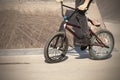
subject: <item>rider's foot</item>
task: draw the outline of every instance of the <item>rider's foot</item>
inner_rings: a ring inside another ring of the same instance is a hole
[[[80,48],[82,51],[87,49],[88,46],[82,46],[84,45],[80,46]]]

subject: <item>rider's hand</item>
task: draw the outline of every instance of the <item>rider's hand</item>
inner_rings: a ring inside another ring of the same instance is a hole
[[[58,2],[63,2],[63,0],[55,0]]]
[[[77,8],[80,10],[83,10],[81,11],[87,10],[87,5],[85,4],[81,5]]]

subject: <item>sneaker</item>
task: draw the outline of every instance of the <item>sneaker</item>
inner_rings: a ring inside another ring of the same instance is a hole
[[[80,46],[80,48],[82,51],[87,49],[88,46],[82,46],[84,45]]]

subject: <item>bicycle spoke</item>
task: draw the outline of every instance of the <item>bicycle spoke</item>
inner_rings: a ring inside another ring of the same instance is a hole
[[[54,61],[58,61],[62,59],[65,55],[66,51],[65,53],[66,49],[67,49],[69,48],[65,46],[68,46],[68,44],[65,40],[64,35],[56,35],[58,36],[54,36],[51,41],[50,40],[47,50],[47,54],[49,54],[44,56],[49,57],[50,60]]]

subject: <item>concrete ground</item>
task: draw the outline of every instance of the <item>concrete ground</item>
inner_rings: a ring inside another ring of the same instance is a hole
[[[80,51],[77,47],[78,52],[74,49],[69,49],[65,60],[59,63],[50,64],[46,63],[43,54],[43,50],[38,48],[36,49],[29,49],[25,50],[21,49],[17,50],[16,49],[12,50],[9,50],[9,51],[5,49],[0,50],[0,80],[89,80],[119,80],[120,78],[120,65],[119,61],[120,57],[119,52],[120,54],[120,47],[119,43],[120,39],[120,31],[119,33],[120,28],[120,24],[117,22],[106,21],[105,23],[107,27],[113,34],[115,38],[115,47],[112,53],[112,55],[109,59],[101,60],[91,60],[89,54],[85,51]],[[94,15],[93,13],[92,15]]]
[[[86,51],[75,51],[75,49],[69,49],[68,53],[65,60],[59,63],[50,64],[46,63],[44,58],[43,53],[42,53],[38,55],[24,55],[4,56],[0,56],[0,79],[3,80],[81,80],[79,79],[84,80],[119,80],[120,78],[119,73],[120,75],[120,65],[119,61],[120,57],[119,52],[120,54],[120,47],[119,43],[120,37],[119,39],[120,34],[119,32],[120,28],[120,24],[115,24],[108,22],[106,22],[107,28],[108,29],[112,32],[115,38],[115,47],[112,53],[112,55],[109,59],[101,60],[92,60]],[[35,50],[33,50],[33,54],[34,52],[35,54],[40,51],[37,48],[35,53]],[[25,51],[24,53],[26,53]]]

